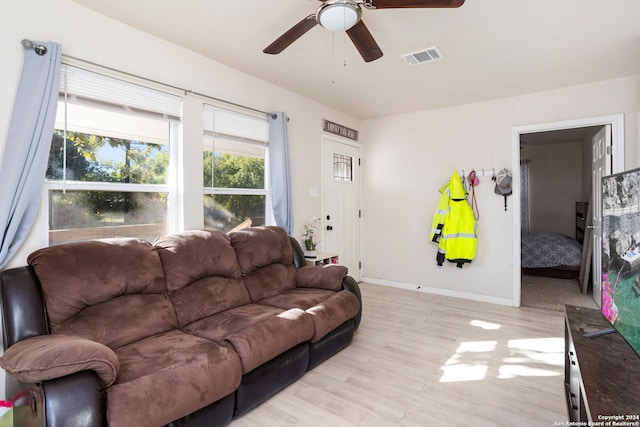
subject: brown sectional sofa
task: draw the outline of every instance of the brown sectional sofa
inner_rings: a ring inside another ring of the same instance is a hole
[[[256,406],[350,343],[360,321],[362,306],[359,287],[342,266],[307,266],[298,243],[278,227],[261,227],[231,233],[192,231],[161,237],[152,244],[138,239],[117,239],[72,243],[40,249],[29,256],[28,265],[0,273],[4,352],[0,364],[6,371],[6,396],[14,401],[15,426],[211,426],[224,425]]]

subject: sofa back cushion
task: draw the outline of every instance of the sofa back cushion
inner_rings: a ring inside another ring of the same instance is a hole
[[[250,303],[249,295],[242,279],[236,254],[227,235],[218,231],[188,231],[158,238],[154,243],[161,258],[167,281],[169,296],[176,309],[176,313],[180,327],[184,326],[195,321],[231,308]]]
[[[28,258],[28,262],[34,269],[41,283],[52,333],[81,336],[115,348],[178,327],[175,312],[166,294],[166,282],[158,253],[149,242],[136,239],[107,239],[64,244],[36,250]]]
[[[252,301],[256,302],[296,287],[296,269],[293,263],[293,251],[288,235],[281,227],[268,226],[270,227],[254,227],[230,233],[231,243],[236,253],[241,272]]]

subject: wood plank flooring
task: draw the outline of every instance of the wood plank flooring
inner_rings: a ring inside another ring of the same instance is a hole
[[[350,346],[309,372],[296,382],[244,416],[232,422],[231,427],[280,426],[365,426],[369,427],[408,426],[550,426],[567,419],[563,388],[564,358],[563,313],[535,308],[515,308],[470,301],[376,285],[361,283],[364,307],[362,322]]]

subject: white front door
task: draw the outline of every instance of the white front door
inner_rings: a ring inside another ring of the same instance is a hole
[[[339,263],[349,268],[349,275],[357,281],[360,280],[360,171],[360,149],[358,145],[340,141],[336,137],[325,136],[323,140],[322,171],[323,178],[322,219],[323,234],[321,245],[323,251],[337,254],[339,258]]]
[[[601,178],[612,173],[612,147],[611,125],[606,125],[592,138],[592,190],[591,211],[593,216],[592,221],[593,225],[592,242],[593,252],[592,265],[593,297],[600,306],[601,301],[602,245],[602,233],[601,229],[602,219],[602,199]]]

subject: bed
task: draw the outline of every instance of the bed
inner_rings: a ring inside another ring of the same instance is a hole
[[[570,279],[578,278],[580,272],[580,268],[582,255],[582,245],[575,239],[562,234],[550,232],[542,232],[544,233],[523,234],[521,241],[521,252],[522,256],[521,265],[523,274],[550,277]]]

